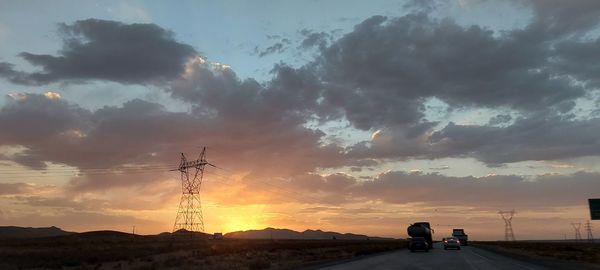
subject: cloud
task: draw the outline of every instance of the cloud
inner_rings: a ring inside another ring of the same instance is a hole
[[[298,32],[304,37],[297,49],[303,49],[303,50],[315,48],[323,48],[327,45],[331,38],[331,34],[324,32],[315,32],[311,30],[307,29],[303,29]]]
[[[398,160],[451,157],[474,157],[491,165],[526,160],[549,160],[600,154],[592,134],[596,134],[597,119],[577,120],[569,115],[577,100],[594,91],[585,84],[574,83],[570,77],[592,78],[592,61],[577,68],[591,67],[588,73],[565,64],[574,60],[576,50],[567,46],[566,30],[541,31],[533,25],[500,33],[478,26],[462,26],[450,19],[435,19],[424,13],[413,13],[397,18],[374,16],[357,25],[351,32],[325,45],[320,43],[324,35],[311,40],[320,45],[315,60],[297,68],[278,63],[272,68],[272,80],[261,82],[251,78],[242,79],[228,66],[203,60],[191,46],[177,42],[171,32],[152,24],[128,24],[90,19],[60,26],[65,46],[58,56],[23,53],[24,58],[45,71],[30,73],[15,70],[11,64],[0,63],[0,73],[22,83],[45,83],[59,81],[109,80],[124,83],[152,83],[165,79],[161,86],[174,98],[190,104],[191,112],[171,112],[158,104],[136,99],[119,106],[108,106],[95,111],[85,109],[55,96],[27,94],[13,98],[0,111],[0,125],[8,128],[0,130],[0,144],[26,147],[10,159],[39,170],[48,162],[70,165],[82,169],[85,179],[74,179],[70,184],[81,189],[137,184],[162,180],[163,175],[140,178],[124,177],[121,172],[129,166],[172,163],[177,154],[172,150],[208,145],[221,151],[210,156],[255,177],[302,175],[320,168],[352,166],[384,159]],[[435,97],[448,105],[450,111],[467,108],[485,108],[509,111],[521,117],[514,121],[505,114],[492,118],[487,125],[459,125],[452,123],[442,127],[426,118],[425,101]],[[379,132],[369,141],[360,142],[347,148],[334,143],[324,143],[326,135],[322,130],[306,127],[314,121],[321,123],[342,119],[348,120],[354,128]],[[97,166],[115,170],[102,176],[85,175],[85,169]],[[568,46],[587,46],[593,53],[596,44],[579,38]],[[536,11],[536,22],[548,14],[560,11]]]
[[[509,122],[512,118],[511,115],[507,114],[499,114],[489,119],[488,125],[492,126],[502,124]]]
[[[530,209],[551,209],[555,207],[573,207],[585,205],[588,198],[595,196],[594,192],[600,188],[600,184],[597,180],[600,174],[582,171],[571,174],[548,174],[533,176],[505,175],[490,175],[483,177],[475,177],[471,176],[457,177],[434,173],[389,171],[364,180],[354,176],[342,174],[321,175],[313,174],[306,174],[294,176],[287,179],[270,179],[268,183],[279,188],[269,189],[267,185],[252,181],[247,183],[252,183],[239,190],[240,194],[253,194],[261,199],[251,199],[243,203],[265,202],[270,204],[299,203],[326,206],[344,206],[368,202],[374,205],[383,204],[390,209],[393,205],[407,207],[406,211],[412,211],[416,208],[470,208],[474,215],[505,208]]]
[[[522,208],[584,205],[587,198],[594,195],[592,190],[598,190],[600,184],[597,180],[600,175],[596,173],[579,172],[569,175],[542,175],[531,178],[511,175],[479,177],[451,177],[438,174],[421,174],[398,172],[387,172],[352,189],[354,196],[358,198],[362,197],[372,200],[381,200],[389,203],[400,204],[421,202],[430,205],[486,207],[513,207]]]
[[[368,129],[384,125],[415,124],[424,118],[424,101],[432,96],[450,105],[450,109],[479,107],[490,108],[509,108],[524,112],[544,110],[550,107],[559,107],[584,95],[586,91],[562,76],[553,73],[553,63],[549,60],[553,55],[547,43],[554,37],[543,40],[530,40],[522,29],[499,33],[475,25],[464,27],[449,19],[437,20],[422,14],[410,14],[400,18],[372,17],[355,26],[354,31],[348,33],[323,50],[314,63],[326,87],[323,94],[325,104],[342,109],[349,120],[359,129]]]
[[[580,34],[588,31],[599,24],[600,12],[600,2],[592,0],[576,0],[572,1],[548,0],[516,0],[515,2],[532,7],[534,12],[534,17],[533,21],[528,27],[537,31],[541,31],[545,34],[554,36],[557,35],[565,35]]]
[[[42,143],[53,143],[54,140],[65,137],[64,131],[75,130],[85,130],[88,124],[87,121],[90,116],[89,112],[74,105],[70,104],[63,100],[43,95],[14,95],[12,96],[7,96],[7,104],[0,109],[0,124],[3,128],[0,131],[0,144],[5,145],[14,145],[31,146]]]
[[[34,185],[25,183],[0,183],[0,195],[13,195],[29,193],[34,191],[38,188]]]
[[[600,132],[600,119],[596,118],[585,120],[573,120],[567,117],[544,115],[539,115],[535,117],[517,119],[514,124],[504,127],[476,126],[457,125],[452,122],[441,130],[432,134],[429,142],[431,147],[428,155],[432,157],[447,156],[472,156],[489,164],[506,163],[529,160],[557,160],[575,157],[592,156],[600,155],[600,144],[593,134]]]
[[[163,180],[161,181],[147,182],[142,185],[134,186],[123,184],[115,184],[116,180],[112,183],[109,183],[113,188],[109,194],[91,193],[87,191],[95,191],[94,187],[85,187],[77,186],[75,187],[68,185],[58,188],[49,193],[43,194],[34,192],[49,188],[30,185],[19,193],[15,193],[14,199],[18,204],[35,207],[61,208],[79,211],[97,211],[104,210],[108,211],[145,210],[158,210],[175,205],[175,200],[179,199],[180,183],[172,179]],[[140,177],[129,173],[128,177]],[[135,196],[137,200],[130,200],[131,196]],[[96,186],[103,181],[97,181]],[[113,179],[110,175],[107,179]],[[95,181],[88,180],[90,183]],[[124,178],[118,178],[119,181]]]
[[[258,177],[269,175],[283,176],[313,170],[318,167],[339,166],[349,161],[344,158],[341,147],[334,145],[322,145],[321,140],[325,133],[304,127],[301,113],[287,110],[292,107],[306,105],[286,100],[288,96],[271,95],[266,91],[251,98],[244,98],[236,91],[246,91],[247,95],[256,85],[235,80],[226,82],[227,88],[217,88],[218,84],[209,80],[201,80],[212,85],[205,91],[222,91],[210,100],[201,100],[211,105],[204,106],[201,102],[191,113],[170,112],[160,105],[136,99],[117,107],[107,106],[95,111],[90,111],[61,99],[38,94],[18,94],[19,99],[8,98],[8,105],[0,109],[0,125],[8,128],[0,130],[0,145],[23,146],[22,150],[13,155],[2,157],[36,169],[43,169],[46,163],[64,164],[75,167],[71,183],[73,188],[79,190],[99,189],[146,184],[165,179],[169,175],[166,170],[175,166],[181,151],[191,154],[198,152],[198,146],[209,145],[209,157],[222,167],[234,169],[238,172],[251,171]],[[271,87],[279,87],[292,82],[282,78]],[[270,99],[279,100],[281,107],[266,105],[275,103]],[[214,74],[214,80],[223,82],[224,78]],[[229,84],[238,84],[239,89],[231,88]],[[196,87],[203,87],[201,83],[191,83]],[[99,174],[94,168],[104,168]],[[187,95],[184,91],[173,95]]]
[[[63,42],[63,46],[58,55],[37,54],[25,52],[18,55],[31,64],[43,70],[38,72],[27,72],[14,70],[14,65],[7,63],[0,63],[0,75],[17,84],[42,85],[50,83],[63,81],[72,82],[82,82],[88,80],[107,80],[127,84],[162,84],[162,80],[170,80],[180,75],[183,71],[185,62],[197,53],[193,47],[175,41],[173,33],[154,24],[128,24],[112,21],[89,19],[69,24],[59,24],[59,32]]]
[[[289,44],[290,46],[291,42],[288,38],[284,38],[278,35],[267,35],[267,39],[272,40],[276,40],[275,43],[266,48],[262,49],[260,49],[258,45],[254,49],[254,54],[257,54],[260,58],[264,57],[268,55],[276,54],[280,54],[284,52],[289,49]]]
[[[258,50],[258,46],[256,49],[255,47],[255,52],[258,53],[259,57],[264,57],[268,55],[275,54],[279,54],[287,50],[287,45],[281,42],[278,42],[268,47],[261,51]]]

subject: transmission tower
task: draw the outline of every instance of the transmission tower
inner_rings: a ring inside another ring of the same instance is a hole
[[[184,229],[189,232],[204,232],[204,225],[201,206],[200,196],[200,192],[204,171],[206,165],[214,166],[206,161],[206,148],[204,147],[201,152],[198,159],[194,160],[188,161],[183,153],[181,153],[181,160],[178,168],[170,171],[179,171],[181,175],[182,189],[182,194],[174,225],[173,232]]]
[[[574,228],[575,236],[575,240],[577,241],[581,241],[581,231],[580,233],[581,226],[582,224],[578,222],[579,223],[571,223],[572,227]]]
[[[515,212],[516,211],[513,210],[509,211],[500,211],[498,212],[501,216],[505,223],[505,241],[514,241],[516,240],[514,234],[512,226],[512,220],[515,213]]]
[[[593,229],[592,225],[589,220],[584,224],[584,228],[586,229],[587,234],[587,238],[589,242],[594,242],[593,233],[592,235]]]

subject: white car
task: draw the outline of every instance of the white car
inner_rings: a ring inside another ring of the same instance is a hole
[[[459,250],[461,249],[460,242],[458,238],[454,237],[446,237],[448,238],[444,238],[443,241],[444,249],[446,250],[450,248],[453,248]]]

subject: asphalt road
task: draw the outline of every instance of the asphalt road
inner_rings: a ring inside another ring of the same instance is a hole
[[[442,270],[450,269],[496,270],[500,269],[513,270],[532,270],[549,269],[543,267],[534,265],[520,261],[488,251],[471,246],[462,247],[462,250],[444,250],[442,244],[438,242],[430,252],[418,252],[412,253],[408,250],[403,250],[369,257],[362,259],[334,265],[318,269],[325,270],[383,270],[387,269]]]

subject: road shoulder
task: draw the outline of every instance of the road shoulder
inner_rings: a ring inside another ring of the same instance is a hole
[[[573,261],[567,261],[555,259],[553,258],[540,256],[532,254],[524,254],[517,251],[501,247],[491,246],[487,245],[483,245],[471,244],[475,247],[520,261],[535,264],[552,269],[565,270],[575,270],[588,269],[593,270],[597,269],[600,270],[600,265],[586,263]]]

